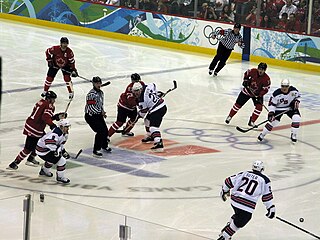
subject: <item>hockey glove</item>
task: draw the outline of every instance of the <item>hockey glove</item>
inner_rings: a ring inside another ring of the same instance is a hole
[[[244,79],[242,84],[243,86],[243,87],[247,88],[249,85],[249,80],[248,79]]]
[[[53,123],[53,124],[49,126],[51,130],[52,130],[57,127],[57,125]]]
[[[48,66],[49,68],[53,68],[54,66],[53,60],[48,60]]]
[[[266,216],[271,219],[273,219],[275,216],[275,207],[273,204],[271,207],[267,209],[267,211]]]
[[[65,159],[69,159],[70,157],[69,153],[64,149],[62,151],[62,155]]]
[[[268,121],[270,122],[274,121],[275,117],[274,119],[275,113],[273,112],[269,112],[268,115]]]
[[[67,118],[67,113],[63,112],[59,112],[61,113],[58,113],[52,116],[52,120],[54,120],[58,121],[62,119]]]
[[[164,94],[162,91],[157,91],[157,96],[161,98],[165,95]]]
[[[221,199],[225,202],[226,201],[228,196],[230,196],[230,191],[224,191],[222,188],[220,194]]]
[[[78,70],[74,69],[71,74],[71,77],[78,77],[79,76],[77,71]]]

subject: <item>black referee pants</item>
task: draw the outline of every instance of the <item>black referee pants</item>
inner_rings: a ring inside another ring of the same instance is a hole
[[[95,138],[93,151],[98,151],[102,149],[100,148],[107,148],[108,146],[108,129],[102,114],[95,114],[91,116],[89,114],[85,114],[85,119],[86,121],[94,132],[96,133]]]
[[[230,56],[232,51],[232,49],[229,49],[224,46],[220,41],[217,50],[217,52],[209,67],[209,70],[214,70],[214,72],[218,73],[226,64],[226,62]],[[216,69],[217,62],[218,64],[217,68]]]

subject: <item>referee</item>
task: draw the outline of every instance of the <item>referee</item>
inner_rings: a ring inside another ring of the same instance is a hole
[[[106,113],[103,108],[104,98],[104,94],[102,90],[101,91],[101,86],[102,82],[100,77],[93,77],[92,81],[93,85],[93,89],[90,90],[86,97],[85,116],[86,121],[94,132],[96,133],[95,138],[93,150],[93,157],[102,157],[101,148],[107,152],[111,152],[111,148],[108,147],[108,129],[106,124],[104,118],[106,118]]]
[[[235,44],[236,44],[243,49],[244,47],[243,39],[240,33],[239,33],[241,28],[241,24],[237,23],[234,26],[233,30],[231,29],[222,29],[218,34],[223,35],[223,37],[220,41],[217,50],[217,52],[209,67],[209,75],[212,75],[213,72],[215,77],[218,73],[226,64],[226,62],[230,56],[232,51],[234,48]],[[215,32],[212,36],[213,39],[215,39],[217,35]],[[218,66],[216,68],[216,66],[218,62]]]

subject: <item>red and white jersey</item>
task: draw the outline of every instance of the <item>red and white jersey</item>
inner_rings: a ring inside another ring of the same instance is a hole
[[[49,61],[53,61],[54,65],[55,66],[59,68],[63,68],[69,65],[70,69],[75,69],[75,63],[73,51],[68,47],[67,48],[64,52],[59,45],[46,49],[46,60]]]
[[[39,138],[43,136],[46,125],[50,125],[49,126],[53,124],[52,117],[54,113],[55,108],[53,104],[52,104],[48,102],[50,101],[41,99],[41,100],[36,103],[31,114],[27,119],[25,123],[23,134],[24,134],[28,136],[35,137]]]
[[[132,111],[132,110],[136,109],[137,104],[138,106],[138,101],[137,99],[132,92],[132,88],[134,83],[130,83],[126,88],[125,92],[121,94],[119,99],[118,106],[119,106]],[[142,84],[143,87],[146,84],[142,81],[138,81]]]
[[[245,72],[244,77],[244,79],[250,79],[248,87],[251,88],[251,89],[255,96],[261,97],[263,96],[269,91],[271,82],[269,77],[268,74],[264,73],[261,77],[259,74],[257,69],[255,68],[251,69],[249,69]],[[243,87],[242,90],[243,93],[251,97],[255,97],[247,90],[248,89]]]
[[[246,172],[241,172],[236,175],[231,176],[226,179],[223,185],[223,190],[226,192],[231,189],[231,205],[235,207],[251,213],[254,211],[258,199],[262,196],[262,201],[267,209],[273,205],[272,201],[273,197],[270,180],[267,176],[257,171],[244,171]]]
[[[45,135],[39,139],[36,147],[36,151],[37,155],[42,156],[46,155],[47,154],[52,151],[57,151],[57,150],[59,147],[61,152],[64,148],[64,144],[66,143],[67,139],[67,135],[63,134],[62,130],[58,127],[56,127],[56,128],[49,132]]]
[[[143,90],[138,101],[139,101],[139,106],[140,112],[139,110],[139,115],[143,117],[147,113],[152,113],[165,106],[166,105],[164,99],[159,97],[158,94],[156,87],[157,86],[153,83],[149,84],[148,84],[143,87]]]

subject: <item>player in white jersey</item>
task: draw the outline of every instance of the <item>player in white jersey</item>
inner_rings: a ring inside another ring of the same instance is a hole
[[[167,108],[164,99],[160,96],[164,93],[157,91],[155,83],[148,84],[143,86],[139,81],[132,86],[132,91],[138,100],[138,104],[139,110],[138,115],[144,119],[145,127],[147,132],[147,136],[141,141],[146,143],[154,140],[154,145],[151,149],[158,152],[163,151],[163,142],[161,137],[161,133],[159,128],[161,124],[163,118],[167,111]]]
[[[41,176],[52,177],[53,175],[50,169],[55,163],[57,165],[56,180],[59,182],[67,184],[71,181],[64,176],[66,163],[66,159],[70,158],[69,154],[68,154],[64,148],[64,144],[66,143],[68,136],[69,127],[71,126],[70,122],[66,119],[61,119],[58,126],[48,133],[41,138],[39,140],[36,147],[36,152],[39,157],[45,161],[45,164],[41,168],[39,175]]]
[[[271,219],[275,217],[275,207],[272,202],[273,196],[271,189],[271,184],[270,179],[265,175],[261,173],[264,169],[264,165],[262,161],[257,160],[253,163],[252,167],[252,171],[244,171],[226,178],[221,191],[220,195],[223,201],[227,201],[227,196],[230,196],[230,189],[231,191],[231,205],[233,208],[235,213],[227,224],[222,230],[219,236],[218,240],[225,240],[230,239],[233,234],[241,228],[245,226],[250,220],[258,200],[262,195],[262,200],[267,210],[266,216]]]
[[[281,88],[274,91],[270,99],[269,104],[269,111],[268,118],[269,122],[265,126],[262,132],[258,137],[258,141],[262,141],[266,135],[272,130],[272,128],[277,126],[280,122],[280,120],[283,115],[281,115],[282,112],[287,111],[285,114],[292,119],[291,128],[291,138],[292,142],[297,142],[297,135],[301,120],[301,116],[299,110],[300,98],[300,94],[298,90],[294,87],[290,86],[290,82],[287,78],[281,81]]]

